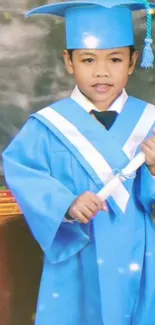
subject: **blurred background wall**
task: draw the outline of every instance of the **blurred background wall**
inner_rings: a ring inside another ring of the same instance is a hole
[[[67,74],[65,70],[61,53],[65,45],[64,38],[64,25],[61,19],[48,16],[41,16],[25,19],[24,14],[31,8],[48,3],[48,0],[1,0],[0,5],[0,152],[4,149],[22,126],[30,114],[50,103],[69,94],[73,87],[73,81]],[[38,289],[42,266],[42,254],[37,244],[32,238],[22,216],[16,218],[0,219],[0,325],[33,325],[35,316],[35,311]],[[128,93],[151,102],[155,104],[155,68],[147,71],[141,70],[138,61],[136,72],[130,81],[127,89]],[[134,14],[136,41],[136,47],[141,51],[143,47],[143,40],[145,36],[146,17],[144,12]],[[153,34],[155,40],[155,12],[152,10],[153,24]],[[2,165],[0,159],[0,175],[3,175]],[[3,178],[1,178],[1,186],[3,182]]]

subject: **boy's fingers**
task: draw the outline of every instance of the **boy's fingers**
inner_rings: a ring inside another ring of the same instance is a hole
[[[98,210],[102,210],[102,208],[103,204],[101,199],[96,195],[92,193],[91,200],[92,198],[92,200],[96,205],[98,209]]]
[[[95,212],[96,211],[91,211],[89,207],[88,205],[88,207],[85,205],[82,210],[83,211],[81,211],[85,218],[89,219],[88,220],[92,219],[92,218],[95,214],[97,211]]]
[[[108,206],[106,202],[107,201],[102,201],[101,198],[100,198],[96,195],[92,193],[93,194],[91,198],[91,202],[88,202],[88,208],[94,213],[95,213],[100,210],[104,211],[108,211]],[[96,208],[95,210],[94,206],[95,204]]]
[[[154,160],[155,160],[153,151],[147,146],[144,144],[142,146],[142,151],[145,153],[146,157],[145,163],[149,166],[150,165],[151,166],[153,164]]]
[[[143,143],[142,144],[141,146],[146,146],[153,150],[155,146],[155,137],[153,137],[149,139]]]
[[[98,210],[108,211],[108,207],[106,201],[102,201],[98,196],[97,199],[98,200],[95,200],[97,208],[98,208]]]
[[[152,154],[152,150],[151,150],[150,146],[146,145],[147,144],[142,144],[141,147],[145,154],[147,155],[151,155]]]
[[[104,211],[108,211],[108,206],[106,202],[104,200],[102,203],[102,210]]]
[[[82,223],[86,224],[90,221],[79,211],[76,212],[76,217],[74,217],[74,220],[81,223]]]
[[[94,214],[96,214],[99,209],[96,203],[95,204],[92,200],[88,200],[87,204],[84,205],[87,206],[88,209]]]

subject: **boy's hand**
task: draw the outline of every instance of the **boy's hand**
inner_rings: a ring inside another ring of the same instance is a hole
[[[106,203],[101,201],[101,200],[98,196],[91,192],[85,192],[84,194],[80,196],[73,202],[68,211],[68,215],[73,219],[82,223],[86,224],[96,215],[98,211],[103,210],[101,211],[106,211],[108,210],[107,205]]]
[[[150,169],[151,174],[155,176],[155,128],[153,131],[153,136],[144,142],[141,146],[142,151],[145,153],[146,161],[147,162],[145,162],[148,167],[149,171]]]

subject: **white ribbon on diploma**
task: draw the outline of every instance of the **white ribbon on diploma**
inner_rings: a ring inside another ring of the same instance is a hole
[[[125,168],[122,169],[120,173],[119,173],[111,180],[105,185],[105,187],[100,190],[97,194],[103,201],[107,199],[110,196],[120,183],[120,179],[123,182],[136,172],[136,171],[145,161],[145,154],[142,152],[141,152],[135,156],[128,164]]]

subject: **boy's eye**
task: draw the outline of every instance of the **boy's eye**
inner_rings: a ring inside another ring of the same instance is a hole
[[[122,62],[122,59],[118,58],[112,58],[112,60],[114,63],[121,62]]]
[[[83,59],[82,62],[89,63],[95,62],[94,61],[94,59],[92,58],[85,58],[87,59]]]

